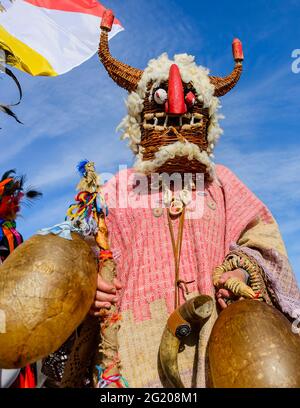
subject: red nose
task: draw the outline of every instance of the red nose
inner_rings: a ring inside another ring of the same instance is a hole
[[[176,64],[172,64],[170,68],[169,74],[168,89],[168,100],[165,105],[165,110],[167,114],[174,115],[181,115],[187,112],[187,108],[184,99],[184,90],[181,75],[178,67]]]

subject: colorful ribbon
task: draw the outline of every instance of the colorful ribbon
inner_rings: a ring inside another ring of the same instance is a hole
[[[111,383],[115,383],[118,388],[129,388],[129,385],[126,379],[120,375],[116,375],[108,376],[105,375],[105,372],[109,371],[110,368],[105,370],[100,366],[96,364],[96,368],[98,371],[98,383],[97,387],[100,388],[105,388],[111,384]]]
[[[22,239],[21,235],[19,233],[15,228],[16,228],[16,223],[13,221],[9,221],[1,219],[0,220],[0,242],[4,236],[7,240],[9,247],[9,251],[12,252],[15,248],[17,246],[21,244],[23,240]],[[15,244],[14,237],[16,240],[16,246]]]

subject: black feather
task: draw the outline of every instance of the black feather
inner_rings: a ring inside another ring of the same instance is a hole
[[[19,99],[16,103],[8,105],[6,105],[0,104],[0,110],[6,114],[14,118],[18,123],[23,124],[18,118],[16,114],[10,109],[11,106],[15,106],[19,104],[21,101],[23,95],[21,86],[18,80],[11,70],[0,63],[0,70],[2,71],[12,79],[16,85],[18,89],[19,93]]]
[[[30,199],[34,199],[40,197],[42,197],[43,194],[42,193],[35,190],[30,190],[26,192],[26,197]]]
[[[21,101],[23,96],[22,89],[20,84],[18,80],[11,70],[2,66],[0,66],[0,68],[4,68],[6,74],[11,77],[14,81],[18,89],[19,93],[19,98],[18,102],[17,102],[13,104],[8,105],[10,106],[15,106],[19,104],[20,104]]]
[[[0,105],[0,110],[2,111],[8,115],[13,117],[18,123],[23,124],[18,118],[16,115],[8,106],[4,105]]]
[[[15,181],[18,182],[20,190],[23,190],[24,184],[26,180],[26,176],[25,175],[21,175],[23,176],[17,177],[16,176]]]
[[[5,181],[4,180],[11,177],[16,174],[16,170],[14,169],[13,169],[6,171],[3,175],[1,181]]]

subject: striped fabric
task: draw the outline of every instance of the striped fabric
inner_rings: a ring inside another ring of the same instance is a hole
[[[97,0],[22,0],[2,1],[3,9],[0,13],[0,47],[7,51],[12,57],[8,62],[16,67],[32,75],[40,75],[53,76],[65,73],[84,62],[96,53],[99,44],[100,22],[105,8]],[[109,39],[123,29],[119,21],[115,19]]]
[[[13,221],[8,221],[0,219],[0,260],[4,260],[7,256],[7,252],[10,253],[19,245],[23,242],[23,239],[19,232],[16,229],[16,223]]]

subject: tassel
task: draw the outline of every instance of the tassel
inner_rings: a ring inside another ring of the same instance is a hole
[[[19,376],[16,381],[17,381],[16,384],[16,388],[26,388],[25,385],[25,371],[23,367],[20,372]]]
[[[33,365],[27,365],[25,368],[25,376],[24,387],[22,388],[36,388],[36,383],[35,376],[34,372]]]
[[[14,236],[17,242],[17,245],[15,246],[19,246],[23,242],[22,237],[19,233],[15,228],[12,228],[10,229]]]
[[[10,254],[15,248],[14,241],[14,236],[10,229],[6,227],[4,227],[3,225],[2,230],[8,242]]]

